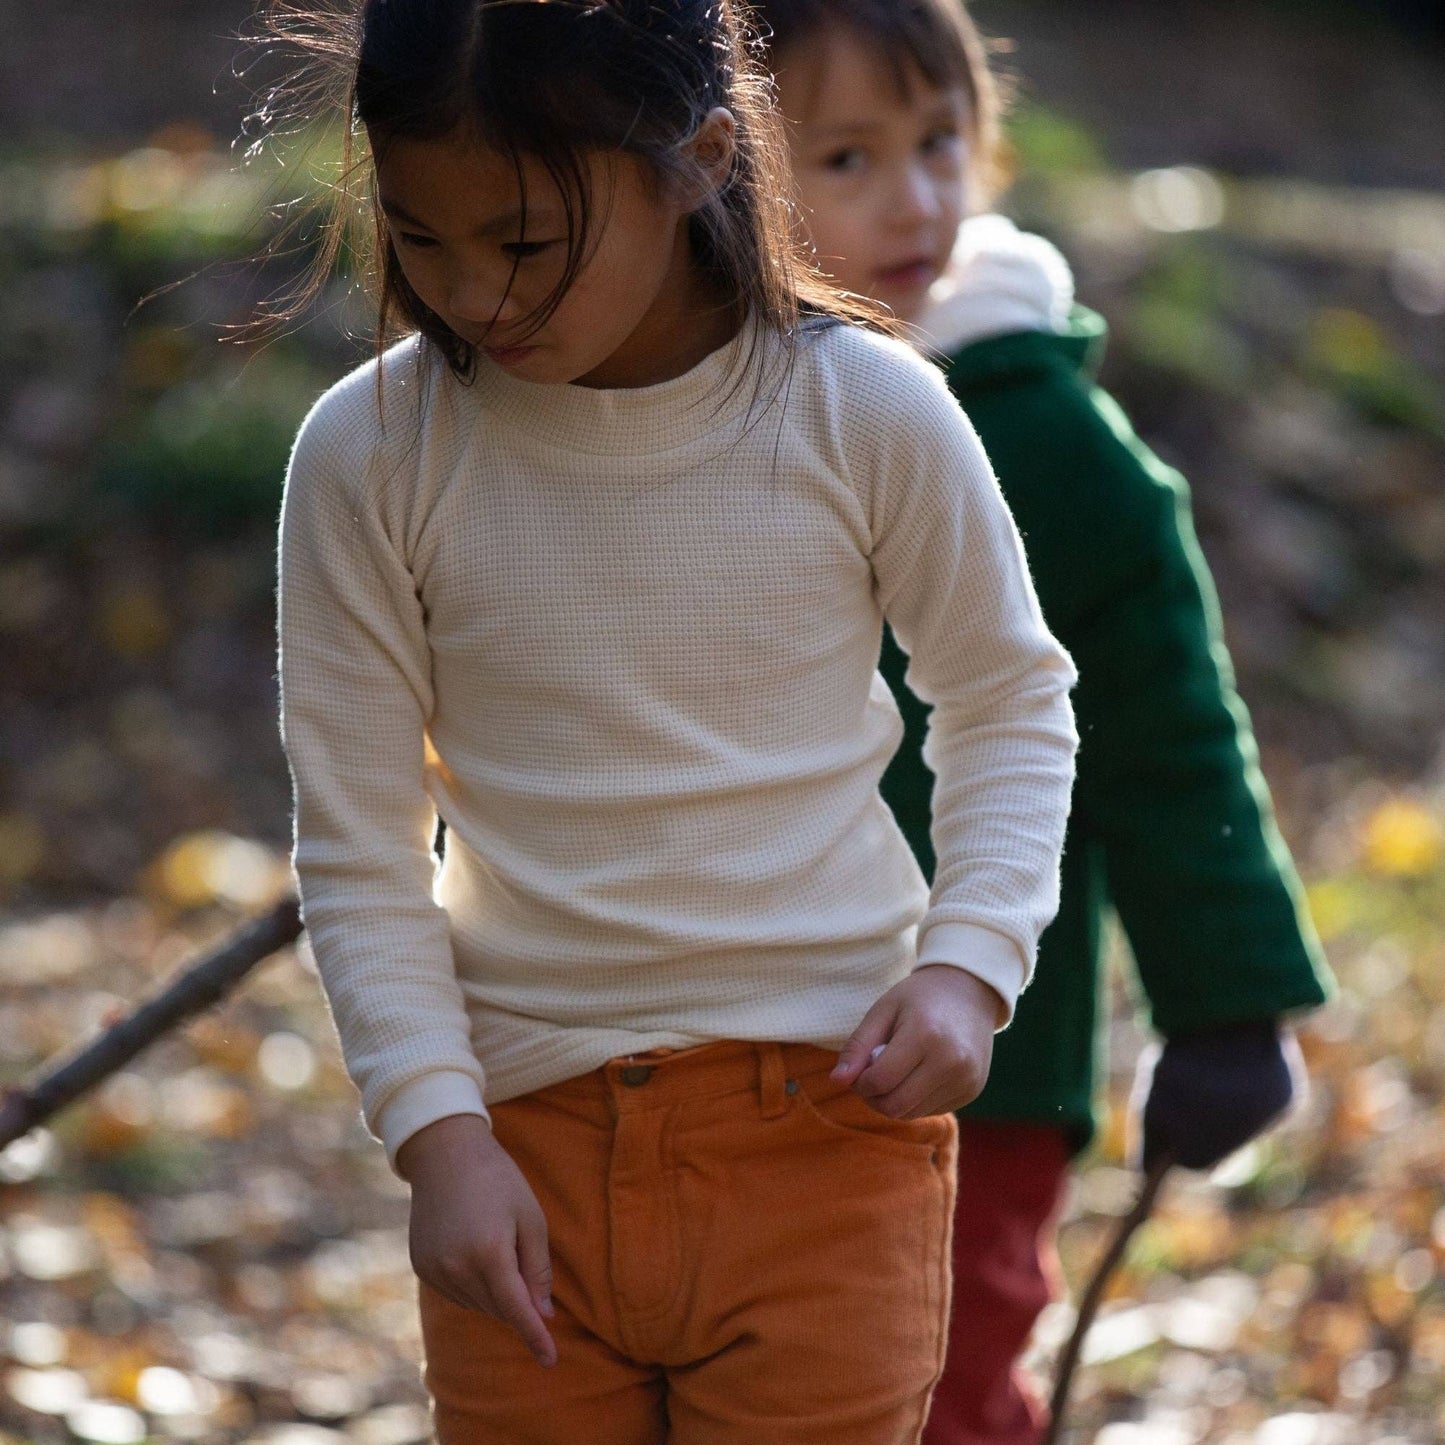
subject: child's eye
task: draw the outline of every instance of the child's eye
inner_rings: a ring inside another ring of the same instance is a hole
[[[438,244],[434,238],[416,233],[404,231],[398,231],[396,235],[398,242],[412,249],[425,249],[433,247]]]
[[[950,151],[957,145],[961,138],[959,132],[953,128],[942,128],[933,132],[925,138],[922,144],[922,149],[928,154],[937,154]]]
[[[827,170],[843,174],[855,173],[863,168],[867,159],[864,151],[856,146],[836,151],[826,156],[823,161],[823,166]]]
[[[559,242],[551,240],[542,241],[523,241],[504,243],[502,247],[503,252],[514,259],[521,260],[536,256]]]

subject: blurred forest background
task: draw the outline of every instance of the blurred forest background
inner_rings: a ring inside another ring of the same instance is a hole
[[[1090,1342],[1073,1439],[1104,1445],[1400,1445],[1445,1439],[1445,173],[1445,12],[1431,0],[1152,5],[1139,0],[978,0],[976,12],[1018,85],[1011,135],[1021,175],[1004,208],[1059,241],[1114,333],[1104,375],[1153,447],[1187,473],[1268,774],[1343,991],[1303,1035],[1315,1090],[1297,1120],[1206,1179],[1178,1181],[1138,1243]],[[292,179],[234,144],[249,93],[235,60],[247,0],[0,2],[0,1071],[18,1080],[287,886],[288,790],[274,722],[272,534],[287,446],[318,391],[364,354],[365,307],[338,282],[309,325],[262,348],[222,340],[286,276],[250,264]],[[245,1441],[279,1445],[401,1445],[426,1439],[402,1190],[363,1134],[304,949],[272,961],[221,1011],[161,1045],[65,1118],[0,1155],[0,1441]],[[1117,995],[1109,1126],[1078,1181],[1063,1238],[1071,1279],[1080,1281],[1134,1190],[1123,1140],[1124,1092],[1138,1045],[1124,967]],[[1037,1347],[1042,1367],[1070,1325],[1068,1305],[1050,1312]]]

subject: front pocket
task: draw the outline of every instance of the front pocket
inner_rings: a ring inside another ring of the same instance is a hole
[[[825,1077],[800,1080],[792,1102],[813,1123],[829,1134],[854,1143],[863,1142],[918,1160],[937,1161],[951,1141],[954,1126],[951,1115],[931,1116],[915,1119],[893,1119],[875,1110],[849,1087],[837,1085]]]

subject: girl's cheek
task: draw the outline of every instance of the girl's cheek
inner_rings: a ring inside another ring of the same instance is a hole
[[[425,302],[435,310],[438,289],[433,270],[417,257],[398,247],[397,254],[398,264],[404,278],[413,291]]]

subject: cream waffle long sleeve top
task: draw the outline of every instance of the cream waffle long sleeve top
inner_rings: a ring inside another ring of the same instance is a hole
[[[843,325],[816,326],[801,337],[791,377],[757,388],[753,368],[782,366],[776,340],[749,364],[748,331],[683,376],[653,387],[615,391],[524,383],[483,360],[473,385],[461,385],[415,340],[385,354],[381,404],[371,363],[326,392],[302,426],[288,473],[279,546],[282,731],[295,785],[295,862],[311,944],[367,1124],[389,1152],[426,1124],[576,1076],[620,1055],[727,1038],[809,1042],[839,1048],[877,997],[918,965],[945,963],[975,972],[1012,1005],[1029,977],[1038,936],[1056,910],[1058,865],[1072,777],[1071,663],[1043,625],[1016,534],[977,438],[937,372],[903,345]],[[876,786],[902,730],[876,665],[884,616],[911,655],[910,686],[934,706],[930,744],[938,869],[932,898]],[[442,862],[432,851],[437,812],[449,828]]]

